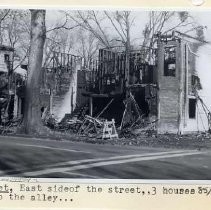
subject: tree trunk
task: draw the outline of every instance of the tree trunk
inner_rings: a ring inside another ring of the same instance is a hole
[[[43,51],[46,35],[45,19],[45,15],[46,11],[44,10],[31,10],[31,29],[30,52],[29,57],[28,76],[26,90],[25,107],[23,124],[25,133],[29,134],[30,133],[36,133],[38,134],[42,133],[44,129],[42,123],[41,118],[40,95],[40,83],[42,67]]]

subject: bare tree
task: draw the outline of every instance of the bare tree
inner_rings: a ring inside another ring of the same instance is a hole
[[[54,31],[50,31],[52,32],[47,35],[45,44],[44,48],[43,57],[44,55],[43,60],[43,67],[48,67],[49,64],[53,55],[53,52],[56,51],[60,51],[61,45],[60,34],[60,30],[56,30]]]
[[[73,50],[75,50],[76,54],[83,58],[84,62],[84,68],[86,69],[90,69],[91,67],[92,61],[96,59],[97,57],[97,53],[99,49],[100,45],[99,41],[98,41],[92,33],[81,28],[82,29],[79,29],[75,35],[77,38],[76,40],[77,44],[75,45],[73,45]]]
[[[75,22],[75,24],[79,25],[82,28],[86,30],[91,32],[102,44],[104,46],[109,47],[110,45],[108,38],[108,34],[106,32],[101,26],[101,24],[104,19],[104,18],[101,13],[93,11],[73,11],[75,12],[69,11],[71,12],[65,12],[69,18]]]
[[[68,17],[72,20],[78,25],[82,28],[88,31],[93,34],[93,36],[97,38],[102,46],[107,47],[112,47],[114,44],[119,42],[119,45],[124,46],[125,48],[126,44],[130,43],[130,29],[133,23],[134,19],[129,11],[125,11],[119,12],[120,11],[110,12],[106,11],[102,12],[98,11],[76,11],[74,12],[70,12],[68,13]]]
[[[201,33],[200,38],[204,37],[202,36],[203,33],[202,26],[196,23],[194,19],[188,12],[184,11],[179,12],[167,11],[152,11],[150,12],[149,13],[149,20],[145,27],[143,31],[144,38],[143,42],[143,46],[153,47],[156,41],[156,40],[154,36],[156,34],[166,34],[171,32],[175,30],[181,30],[185,32],[183,33],[188,33],[195,32],[198,37],[200,32]],[[198,31],[198,36],[197,34]]]
[[[46,40],[44,50],[44,54],[43,67],[47,67],[49,64],[53,55],[53,52],[56,51],[66,53],[70,53],[71,50],[75,39],[73,35],[71,38],[70,34],[75,31],[76,32],[79,25],[76,24],[72,22],[71,21],[66,13],[62,11],[58,13],[60,17],[53,26],[48,26],[46,30]]]
[[[4,21],[3,26],[2,34],[4,34],[4,39],[5,37],[4,43],[5,43],[15,49],[15,51],[14,56],[12,62],[13,70],[14,70],[19,66],[21,65],[24,60],[28,57],[29,48],[30,34],[30,25],[29,27],[30,14],[28,11],[24,10],[11,10],[9,14],[8,13],[8,18]],[[17,59],[18,57],[18,64],[14,65],[14,57]]]

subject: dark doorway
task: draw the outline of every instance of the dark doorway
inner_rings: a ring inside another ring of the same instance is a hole
[[[191,119],[195,119],[196,115],[196,99],[189,99],[189,118]]]

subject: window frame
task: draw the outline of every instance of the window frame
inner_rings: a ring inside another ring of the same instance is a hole
[[[166,45],[168,46],[164,46],[164,66],[163,73],[165,77],[176,77],[176,71],[177,67],[176,69],[177,63],[177,46],[175,45]],[[175,65],[175,68],[171,69],[170,70],[169,65],[173,65],[171,64]],[[174,49],[171,53],[170,50],[172,48]],[[169,49],[169,52],[166,51],[166,49]],[[167,56],[168,55],[168,58],[166,58]],[[174,55],[174,57],[171,56]],[[168,52],[169,54],[167,54]]]

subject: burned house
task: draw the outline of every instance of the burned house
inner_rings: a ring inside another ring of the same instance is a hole
[[[143,48],[139,50],[130,51],[128,54],[124,51],[116,51],[113,49],[101,49],[99,52],[99,59],[97,67],[93,69],[93,85],[85,95],[89,98],[89,110],[91,116],[97,116],[104,107],[109,103],[109,107],[101,116],[109,120],[114,118],[117,124],[121,125],[121,129],[125,125],[130,125],[142,118],[141,122],[156,122],[156,129],[158,133],[173,133],[182,134],[188,132],[209,130],[209,110],[203,102],[203,99],[199,96],[198,91],[201,87],[200,81],[195,66],[196,52],[198,48],[202,44],[200,41],[183,39],[185,38],[179,33],[176,35],[160,35],[157,39],[157,48]],[[204,122],[200,122],[201,115],[206,116]]]
[[[45,69],[43,77],[43,89],[48,91],[48,97],[44,94],[43,106],[48,108],[57,120],[61,120],[67,113],[71,117],[77,116],[77,112],[84,107],[89,107],[86,113],[90,116],[105,119],[110,121],[114,119],[116,124],[120,129],[136,127],[145,128],[153,124],[153,128],[159,133],[172,133],[181,134],[189,132],[209,130],[210,120],[209,121],[210,114],[209,109],[203,101],[203,97],[200,96],[199,91],[202,87],[196,68],[196,53],[198,49],[203,43],[193,37],[188,37],[178,32],[170,35],[158,35],[156,38],[156,46],[153,48],[141,46],[141,49],[125,52],[124,48],[110,48],[100,49],[98,59],[92,62],[88,69],[84,69],[82,58],[68,54],[55,52],[47,69]]]

